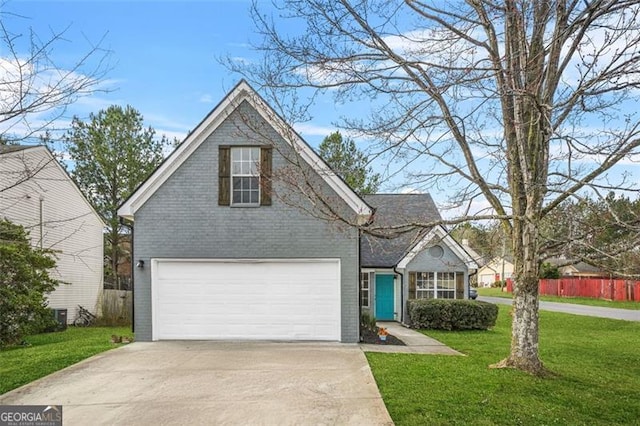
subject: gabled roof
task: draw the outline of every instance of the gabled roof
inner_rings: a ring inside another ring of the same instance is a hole
[[[603,273],[602,269],[584,262],[577,259],[551,258],[545,260],[545,262],[549,263],[552,265],[562,268],[573,268],[576,272],[581,273]]]
[[[281,135],[283,139],[292,145],[301,158],[315,170],[324,180],[345,202],[355,213],[362,223],[367,221],[372,212],[371,208],[338,176],[329,167],[313,150],[264,100],[245,80],[241,80],[227,95],[186,138],[174,151],[151,175],[118,209],[118,215],[133,221],[135,213],[203,142],[243,101],[248,102],[260,115],[267,122]]]
[[[59,162],[48,147],[44,145],[0,145],[0,155],[7,155],[29,150],[37,151],[41,151],[51,160],[46,163],[50,162],[55,165],[60,172],[72,183],[73,187],[78,195],[87,205],[99,221],[106,226],[105,222],[101,216],[96,210],[95,208],[89,201],[65,168]],[[37,176],[41,169],[33,170],[33,174],[31,178],[35,179],[39,178]],[[23,155],[23,153],[15,155]]]
[[[435,240],[444,244],[466,265],[468,269],[477,269],[478,267],[475,261],[464,249],[458,242],[454,240],[446,229],[442,225],[437,225],[424,235],[419,243],[414,246],[398,264],[398,268],[405,268],[412,259],[424,249],[433,244]]]
[[[469,254],[452,238],[443,226],[437,225],[431,228],[413,227],[393,238],[376,237],[366,233],[362,236],[360,245],[361,267],[366,268],[391,268],[396,267],[403,268],[421,251],[433,242],[434,238],[440,239],[448,247],[471,269],[478,268]],[[376,194],[364,196],[365,201],[375,209],[372,226],[376,227],[399,226],[406,224],[422,224],[439,221],[441,217],[432,197],[428,194]]]
[[[469,241],[463,240],[460,244],[461,246],[477,264],[479,268],[480,267],[486,264],[486,259],[474,250],[471,246],[466,243]]]
[[[364,196],[365,201],[375,210],[372,226],[379,227],[391,226],[412,223],[427,223],[437,221],[441,218],[433,200],[429,194],[375,194]],[[376,237],[369,234],[363,234],[360,245],[361,267],[375,267],[384,268],[396,266],[409,251],[414,246],[418,243],[422,235],[429,231],[422,228],[414,228],[393,238]]]

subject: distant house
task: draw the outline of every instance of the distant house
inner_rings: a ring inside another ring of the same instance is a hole
[[[103,285],[103,221],[49,150],[42,146],[3,145],[0,149],[0,216],[25,227],[29,231],[33,246],[55,250],[57,258],[57,266],[51,275],[65,282],[48,296],[49,307],[55,309],[67,309],[67,322],[73,322],[79,304],[93,312]]]
[[[491,260],[485,265],[478,270],[478,287],[490,287],[494,282],[506,280],[512,278],[514,271],[513,257],[509,256],[504,257],[497,257]]]
[[[569,277],[592,278],[609,277],[608,273],[596,267],[581,261],[567,259],[551,258],[544,261],[557,266],[561,277]]]

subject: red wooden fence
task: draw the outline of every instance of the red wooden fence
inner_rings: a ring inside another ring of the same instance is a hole
[[[640,302],[640,281],[630,281],[619,279],[595,278],[576,278],[546,279],[539,280],[539,293],[542,295],[549,295],[565,297],[581,297],[594,298],[618,301],[635,301]],[[507,291],[512,292],[512,284],[511,280],[507,280]]]

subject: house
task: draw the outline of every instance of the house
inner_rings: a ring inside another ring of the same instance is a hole
[[[593,278],[610,278],[610,274],[594,266],[578,260],[577,259],[549,258],[544,262],[557,266],[561,277]]]
[[[482,267],[478,269],[477,275],[478,277],[478,287],[490,287],[495,281],[505,281],[508,279],[512,278],[514,271],[513,257],[507,255],[503,257],[495,257]]]
[[[408,323],[407,305],[406,301],[413,299],[468,299],[469,271],[478,268],[473,259],[449,234],[443,226],[436,226],[425,229],[417,228],[404,231],[395,236],[364,234],[361,239],[360,247],[361,261],[361,307],[379,320],[393,320]],[[405,223],[427,223],[440,220],[439,212],[429,194],[379,194],[364,196],[365,201],[375,210],[373,224],[382,228]]]
[[[320,158],[265,102],[245,81],[241,81],[132,195],[119,208],[119,215],[133,225],[133,242],[135,329],[137,340],[205,339],[358,341],[360,310],[360,230],[341,221],[364,225],[374,220],[374,208],[350,189]],[[407,276],[422,264],[422,251],[432,240],[425,237],[418,244],[414,244],[397,265],[398,275],[394,276],[393,264],[378,265],[370,276],[393,276],[394,293],[404,270]],[[405,292],[391,295],[394,312],[411,290],[407,280]],[[382,285],[377,293],[378,297],[389,288]],[[434,229],[430,236],[439,236],[444,232]],[[376,294],[373,287],[369,296],[372,301]],[[460,298],[466,290],[457,290]]]
[[[103,284],[103,221],[50,151],[45,146],[0,145],[0,216],[25,227],[29,231],[33,246],[54,250],[57,258],[57,266],[51,275],[64,282],[47,297],[50,309],[67,309],[67,322],[71,323],[75,318],[78,304],[94,312]]]

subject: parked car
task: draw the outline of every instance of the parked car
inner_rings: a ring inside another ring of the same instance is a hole
[[[475,300],[477,297],[478,296],[477,289],[472,287],[469,287],[469,299]]]

